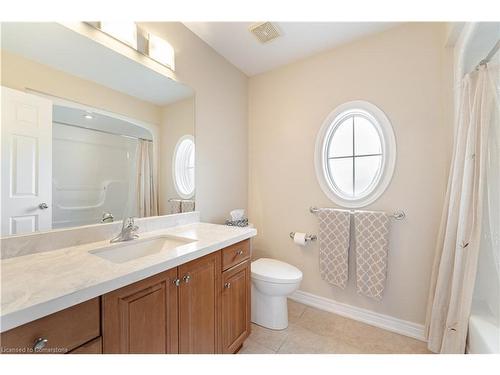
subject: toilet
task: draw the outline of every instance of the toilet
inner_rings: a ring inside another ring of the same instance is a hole
[[[287,297],[299,288],[300,283],[302,279],[302,272],[297,268],[284,262],[268,258],[261,258],[252,262],[251,267],[251,279],[252,283],[251,302],[251,318],[252,322],[269,329],[280,330],[287,328],[288,324]]]

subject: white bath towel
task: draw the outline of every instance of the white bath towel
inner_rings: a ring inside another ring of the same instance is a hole
[[[358,293],[378,300],[382,299],[382,295],[385,287],[387,270],[387,262],[389,243],[390,218],[385,212],[355,211],[354,216],[355,245],[356,253],[356,269],[357,291]]]
[[[319,224],[319,264],[320,274],[323,279],[332,285],[342,288],[346,287],[348,279],[348,253],[350,237],[350,211],[325,208],[321,208],[317,213]]]

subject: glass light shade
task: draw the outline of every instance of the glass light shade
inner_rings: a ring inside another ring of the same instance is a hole
[[[173,48],[168,42],[161,38],[153,34],[149,34],[148,39],[148,56],[166,66],[167,66],[173,70],[175,70],[175,53]]]
[[[133,48],[137,50],[137,27],[135,22],[106,22],[100,21],[100,30],[121,41],[127,44]]]

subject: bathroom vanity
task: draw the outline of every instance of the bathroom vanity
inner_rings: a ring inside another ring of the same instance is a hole
[[[176,80],[170,67],[147,58],[144,51],[135,51],[105,31],[99,23],[13,23],[2,23],[2,117],[2,170],[0,247],[1,251],[1,273],[0,352],[10,353],[235,353],[250,332],[250,238],[256,235],[255,229],[201,223],[196,207],[195,162],[195,93],[192,88]],[[132,24],[138,38],[149,37],[149,31]],[[67,59],[60,59],[60,51],[66,51]],[[88,61],[99,63],[90,69]]]
[[[2,260],[2,268],[8,276],[21,266],[39,274],[38,282],[29,274],[18,274],[14,279],[3,276],[7,286],[2,291],[2,322],[1,345],[3,353],[231,353],[237,352],[250,332],[250,238],[256,234],[252,228],[233,228],[214,224],[194,223],[143,234],[140,239],[116,246],[99,242]],[[144,253],[144,243],[155,243],[164,239],[177,241],[174,247],[164,246],[157,252]],[[135,247],[139,253],[135,259],[107,258],[102,256],[105,251],[127,251],[129,255]],[[79,267],[70,272],[50,274],[50,269],[79,263]],[[52,285],[52,290],[45,290],[46,285]],[[58,310],[49,314],[44,312]]]

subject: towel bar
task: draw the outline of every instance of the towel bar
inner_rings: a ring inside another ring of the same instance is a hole
[[[400,210],[397,211],[396,211],[391,215],[390,216],[396,220],[402,220],[406,218],[406,215],[404,211]],[[318,212],[320,209],[316,207],[310,207],[310,212],[314,214]],[[351,214],[354,213],[354,210],[350,210]]]

